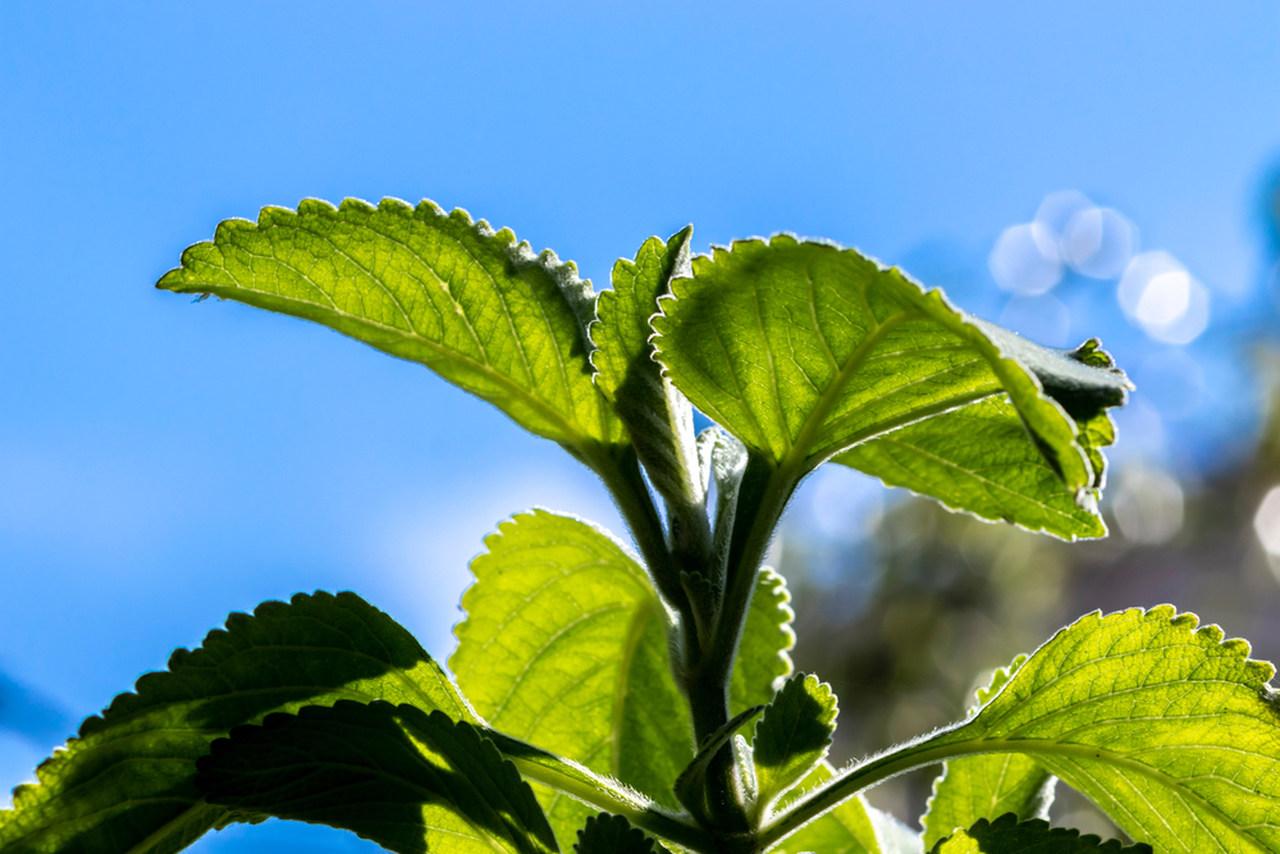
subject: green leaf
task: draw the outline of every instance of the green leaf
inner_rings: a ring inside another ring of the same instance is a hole
[[[661,854],[668,850],[628,823],[625,818],[602,813],[587,819],[585,826],[578,833],[578,840],[573,849],[578,854]]]
[[[686,704],[670,673],[666,616],[640,566],[621,544],[597,528],[580,520],[538,510],[502,524],[486,541],[487,550],[470,565],[476,581],[461,600],[467,618],[455,628],[460,643],[449,664],[473,705],[497,729],[623,781],[675,809],[671,786],[695,753]],[[540,789],[539,796],[562,840],[570,839],[588,815],[587,808],[561,794]]]
[[[427,851],[486,852],[495,850],[532,853],[558,851],[552,832],[529,786],[489,740],[468,722],[455,722],[440,711],[428,713],[407,705],[340,701],[332,707],[307,706],[295,714],[272,714],[260,725],[238,727],[212,745],[208,756],[200,760],[197,783],[209,801],[252,816],[267,815],[345,828],[400,854],[420,854]]]
[[[936,290],[927,292],[895,269],[883,269],[854,251],[780,235],[771,239],[740,241],[693,260],[693,278],[677,280],[654,323],[658,356],[675,385],[698,407],[743,441],[754,456],[774,466],[785,491],[820,462],[913,424],[990,398],[1007,399],[1025,431],[987,438],[1034,448],[1057,478],[1050,491],[1087,501],[1097,480],[1090,454],[1081,444],[1077,419],[1088,419],[1125,399],[1128,380],[1119,372],[1032,343],[959,312]],[[1021,522],[1025,501],[1013,501],[998,513]],[[1028,527],[1044,527],[1042,507],[1030,501]],[[966,491],[950,490],[940,497],[965,509]],[[1061,521],[1067,535],[1094,536],[1096,525],[1075,528]],[[923,490],[942,480],[917,477],[911,487]],[[967,448],[956,463],[974,465]],[[974,512],[996,513],[982,504]]]
[[[1053,796],[1054,778],[1031,758],[1013,753],[961,757],[946,762],[943,773],[935,779],[927,810],[922,819],[924,845],[929,848],[958,829],[969,828],[980,819],[995,819],[1008,813],[1020,819],[1046,819]],[[978,690],[975,712],[1002,688],[1027,658],[1020,655],[1009,667],[997,670],[988,686]]]
[[[921,421],[855,447],[837,457],[836,461],[873,475],[891,486],[899,486],[936,499],[951,509],[967,512],[989,521],[1008,521],[1030,530],[1046,532],[1068,540],[1106,536],[1106,527],[1097,511],[1097,498],[1104,484],[1105,458],[1101,449],[1115,442],[1115,427],[1105,410],[1091,414],[1082,400],[1061,383],[1056,391],[1079,412],[1077,440],[1090,462],[1093,473],[1091,488],[1074,497],[1060,488],[1061,478],[1027,433],[1021,417],[1007,397],[998,396]],[[1067,355],[1072,359],[1097,368],[1113,369],[1114,363],[1093,339]]]
[[[1125,833],[1160,850],[1245,852],[1280,850],[1280,825],[1275,820],[1280,791],[1280,704],[1270,683],[1275,671],[1271,664],[1250,659],[1247,641],[1223,639],[1223,631],[1213,624],[1197,630],[1198,617],[1162,606],[1149,610],[1133,609],[1104,616],[1096,611],[1059,632],[1020,666],[1001,690],[968,721],[853,768],[803,807],[810,809],[907,769],[977,753],[1022,753],[1095,802]],[[805,813],[799,805],[792,820]]]
[[[767,849],[774,854],[800,854],[804,852],[841,852],[873,854],[897,854],[899,848],[887,843],[885,837],[895,837],[891,830],[892,817],[885,815],[883,833],[876,825],[876,812],[858,795],[843,802],[787,837],[780,844]],[[799,792],[816,788],[835,776],[830,766],[824,760],[811,772],[800,788],[783,800],[783,805],[799,798]]]
[[[537,256],[509,230],[493,231],[484,221],[474,222],[464,210],[447,213],[428,200],[415,207],[388,198],[376,206],[350,198],[337,207],[309,198],[294,210],[264,207],[256,224],[235,218],[219,224],[213,241],[195,244],[183,252],[182,265],[163,276],[157,287],[184,293],[210,294],[315,321],[399,357],[422,363],[451,382],[494,404],[531,432],[557,441],[581,459],[594,459],[603,447],[620,442],[621,430],[609,404],[593,385],[586,326],[594,315],[594,296],[589,282],[579,279],[575,265],[561,262],[549,251]]]
[[[1117,840],[1103,841],[1097,836],[1081,835],[1079,831],[1065,828],[1052,828],[1043,820],[1020,821],[1012,814],[1006,814],[993,821],[982,819],[966,830],[961,830],[930,848],[932,854],[1002,854],[1031,851],[1044,854],[1114,854],[1150,852],[1150,847],[1145,845],[1125,846]]]
[[[224,820],[224,810],[204,802],[194,782],[196,760],[205,754],[210,742],[238,725],[260,720],[268,713],[341,700],[408,702],[464,720],[471,713],[441,669],[402,627],[352,593],[296,595],[290,603],[269,602],[258,607],[253,616],[232,614],[225,630],[212,631],[198,650],[174,652],[167,672],[147,674],[138,681],[135,693],[118,696],[101,716],[85,720],[79,735],[40,767],[38,784],[17,788],[12,811],[0,813],[0,848],[6,852],[178,851]]]
[[[627,427],[637,452],[658,492],[665,498],[685,506],[702,508],[706,490],[699,482],[691,406],[664,376],[652,354],[650,318],[658,311],[658,298],[667,294],[674,276],[688,274],[691,225],[665,241],[653,236],[640,247],[634,261],[620,258],[613,268],[612,289],[600,293],[597,306],[598,320],[590,329],[597,348],[591,358],[597,370],[596,385],[613,404]]]
[[[837,462],[875,476],[890,486],[902,487],[937,500],[950,509],[969,513],[986,520],[1011,522],[1032,531],[1049,533],[1067,540],[1104,537],[1108,530],[1097,511],[1096,500],[1085,491],[1079,500],[1063,488],[1061,478],[1028,436],[1026,429],[1013,404],[1000,395],[930,418],[852,448],[835,458]],[[1078,440],[1086,453],[1097,453],[1097,465],[1103,465],[1102,455],[1089,441],[1093,433],[1082,432]]]
[[[838,709],[837,699],[829,686],[811,674],[797,673],[786,682],[767,708],[756,728],[753,744],[755,771],[759,794],[759,808],[766,813],[779,798],[807,777],[826,756],[832,741]]]
[[[1280,798],[1280,711],[1268,682],[1275,673],[1271,664],[1248,659],[1249,645],[1240,639],[1224,641],[1222,630],[1213,625],[1196,630],[1198,618],[1164,606],[1146,611],[1135,609],[1110,615],[1090,614],[1057,634],[1016,671],[1003,689],[968,723],[952,733],[931,739],[935,745],[964,745],[967,750],[989,746],[1024,753],[1093,800],[1131,837],[1163,850],[1280,850],[1280,826],[1273,821]]]
[[[734,715],[753,706],[768,704],[773,698],[775,683],[792,672],[793,667],[789,652],[795,645],[795,634],[791,627],[794,616],[785,580],[780,574],[767,567],[759,571],[749,608],[730,684],[730,706]]]
[[[676,809],[673,783],[696,754],[687,706],[670,668],[667,618],[642,569],[625,547],[600,529],[582,520],[537,510],[506,521],[486,541],[487,550],[470,565],[476,582],[462,597],[466,619],[454,630],[460,642],[449,664],[468,699],[494,728],[627,783],[665,807]],[[775,679],[790,672],[791,612],[783,578],[770,570],[760,572],[731,686],[731,701],[736,711],[769,702]],[[569,844],[590,810],[565,795],[535,787],[562,844]]]

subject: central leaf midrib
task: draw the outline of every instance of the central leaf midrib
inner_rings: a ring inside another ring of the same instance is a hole
[[[778,469],[794,478],[798,476],[808,457],[807,450],[847,384],[858,371],[869,354],[893,328],[911,317],[911,313],[904,309],[880,322],[865,336],[824,390],[807,415],[794,441],[789,442]]]

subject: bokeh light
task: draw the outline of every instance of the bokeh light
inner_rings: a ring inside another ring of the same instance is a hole
[[[1130,221],[1116,210],[1109,208],[1090,207],[1076,213],[1062,232],[1060,244],[1062,258],[1073,270],[1087,277],[1098,279],[1112,279],[1122,274],[1133,255],[1137,245],[1137,230]]]
[[[1184,519],[1185,503],[1183,490],[1178,481],[1165,471],[1152,467],[1134,465],[1124,471],[1117,485],[1112,505],[1112,512],[1123,536],[1131,542],[1146,545],[1155,545],[1168,542],[1182,529]]]
[[[1120,305],[1128,318],[1135,323],[1152,339],[1171,344],[1187,344],[1199,337],[1208,325],[1210,313],[1210,298],[1208,290],[1173,256],[1163,250],[1138,254],[1129,262],[1120,281],[1117,294]]]
[[[1273,557],[1280,557],[1280,484],[1271,488],[1265,495],[1259,505],[1253,521],[1255,531],[1260,542],[1268,554]]]
[[[1094,208],[1094,204],[1090,198],[1078,190],[1072,189],[1052,192],[1045,195],[1036,211],[1034,221],[1046,229],[1055,241],[1060,239],[1067,232],[1070,222],[1082,213]]]
[[[989,257],[989,268],[998,286],[1008,292],[1025,296],[1039,295],[1052,290],[1062,278],[1062,264],[1058,254],[1055,236],[1049,228],[1037,221],[1006,228],[997,239]]]

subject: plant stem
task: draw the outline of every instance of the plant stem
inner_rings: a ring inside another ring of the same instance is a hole
[[[696,850],[705,850],[710,843],[709,834],[686,817],[671,813],[659,805],[632,792],[615,789],[611,782],[597,777],[584,769],[573,767],[563,760],[553,757],[508,737],[499,735],[497,744],[515,765],[523,778],[541,783],[602,811],[626,817],[631,823],[657,836]]]
[[[680,615],[685,628],[683,640],[686,644],[697,639],[696,622],[692,606],[679,578],[679,570],[668,547],[660,515],[642,473],[634,450],[629,447],[619,453],[606,454],[602,460],[594,460],[589,464],[601,477],[617,504],[636,542],[656,588],[662,596]]]
[[[727,661],[711,660],[704,663],[714,669],[696,669],[689,674],[684,687],[691,711],[697,744],[701,746],[729,721],[729,683]],[[708,811],[718,831],[737,834],[747,831],[749,827],[746,812],[739,798],[735,781],[734,756],[728,744],[718,750],[709,762],[706,775]]]
[[[749,459],[740,487],[727,563],[725,595],[718,615],[716,630],[707,653],[707,659],[730,662],[725,669],[726,679],[731,670],[731,664],[736,654],[760,567],[778,521],[794,489],[795,480],[763,458],[752,455]]]
[[[779,483],[776,469],[761,457],[748,460],[739,489],[727,564],[725,595],[717,607],[713,633],[698,667],[692,671],[686,689],[694,721],[695,732],[699,745],[728,721],[730,683],[737,650],[760,564],[776,523],[792,490]],[[726,744],[712,759],[707,772],[708,802],[719,832],[742,840],[744,832],[749,840],[750,820],[738,794],[732,748]]]
[[[935,742],[938,738],[960,730],[964,724],[958,724],[935,734],[926,740],[910,743],[862,762],[828,781],[825,785],[802,798],[760,830],[758,840],[762,849],[769,847],[825,812],[864,790],[905,772],[944,761],[955,756],[986,753],[1025,752],[1028,746],[1025,740],[987,740],[957,741],[953,739],[940,744]],[[1087,748],[1085,752],[1094,753],[1094,748]]]

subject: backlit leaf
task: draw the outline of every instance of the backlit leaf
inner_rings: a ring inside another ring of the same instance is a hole
[[[269,713],[344,699],[409,703],[465,720],[471,713],[443,672],[408,633],[387,616],[350,593],[298,595],[289,603],[271,602],[259,606],[253,615],[232,614],[225,630],[213,631],[196,651],[179,650],[171,658],[168,671],[142,676],[134,693],[118,696],[102,715],[87,719],[77,736],[39,768],[39,783],[15,790],[14,809],[0,814],[0,851],[17,852],[178,851],[226,818],[224,810],[206,803],[195,785],[196,762],[212,742],[235,726],[260,720]]]
[[[685,701],[670,673],[666,616],[638,562],[620,543],[587,522],[539,510],[506,521],[486,541],[487,551],[472,561],[475,583],[461,601],[467,618],[455,628],[460,643],[449,663],[467,697],[494,728],[626,782],[673,808],[677,807],[671,789],[677,775],[693,757],[692,729]],[[553,826],[568,845],[591,811],[567,796],[543,789],[539,793]]]
[[[331,707],[308,706],[293,714],[271,714],[262,724],[238,727],[211,745],[210,754],[199,761],[197,783],[208,799],[233,811],[319,823],[350,830],[400,854],[507,851],[534,854],[558,850],[553,834],[529,786],[489,740],[470,723],[454,721],[438,710],[427,714],[412,706],[342,701]]]
[[[929,848],[958,829],[969,828],[981,819],[996,819],[1009,813],[1019,820],[1047,818],[1053,795],[1054,778],[1030,757],[1012,753],[955,758],[945,763],[943,773],[935,780],[927,811],[922,819],[924,845]],[[1022,655],[1008,667],[997,670],[988,686],[977,691],[977,707],[983,705],[1000,690],[1027,658]]]
[[[830,687],[811,674],[797,673],[786,682],[766,709],[756,728],[752,746],[760,809],[766,812],[776,800],[807,777],[826,756],[831,744],[838,709],[836,698]]]
[[[1246,641],[1225,639],[1217,625],[1197,629],[1197,617],[1164,607],[1087,615],[1054,636],[1015,671],[1006,684],[970,720],[848,771],[852,777],[876,767],[903,768],[982,753],[1023,754],[1095,802],[1128,835],[1161,851],[1212,851],[1243,852],[1280,850],[1280,773],[1280,705],[1271,684],[1273,665],[1250,659]]]
[[[459,209],[448,214],[428,200],[415,207],[389,198],[375,206],[350,198],[337,207],[310,198],[293,210],[264,207],[256,223],[235,218],[219,224],[213,241],[195,244],[183,253],[182,266],[164,275],[157,287],[184,293],[209,294],[315,321],[399,357],[422,363],[451,382],[491,402],[533,433],[555,440],[581,458],[590,459],[621,440],[621,428],[609,403],[593,384],[586,327],[594,315],[594,296],[589,282],[579,279],[576,267],[547,252],[537,255],[508,229],[496,231]]]
[[[692,227],[687,227],[665,241],[653,236],[641,246],[634,260],[620,259],[613,268],[612,288],[599,294],[597,310],[599,319],[591,328],[591,336],[597,347],[591,358],[597,370],[596,384],[615,406],[657,491],[670,501],[701,507],[705,490],[699,482],[691,406],[663,375],[652,354],[650,317],[658,312],[658,298],[668,293],[673,277],[687,273]]]
[[[1060,492],[1087,505],[1096,482],[1095,463],[1079,439],[1078,419],[1089,419],[1125,399],[1128,382],[1118,371],[1036,345],[958,311],[937,291],[926,291],[895,269],[884,269],[854,251],[780,235],[770,239],[740,241],[693,260],[693,277],[673,283],[674,298],[662,301],[663,314],[654,319],[658,356],[675,384],[698,407],[743,441],[754,456],[770,462],[788,486],[824,460],[929,418],[990,399],[1007,400],[1024,430],[992,432],[986,439],[1016,445],[1016,450],[990,449],[996,459],[1023,459],[1030,447],[1054,477],[1048,495],[1051,504]],[[1042,504],[1015,498],[965,507],[973,485],[934,496],[961,509],[1048,529]],[[922,492],[948,481],[898,460],[896,469],[879,459],[868,467]],[[1097,524],[1090,514],[1086,520],[1056,520],[1052,527],[1063,536],[1096,536]],[[963,445],[955,465],[983,473],[972,449]],[[1020,489],[1039,483],[1033,478]]]

